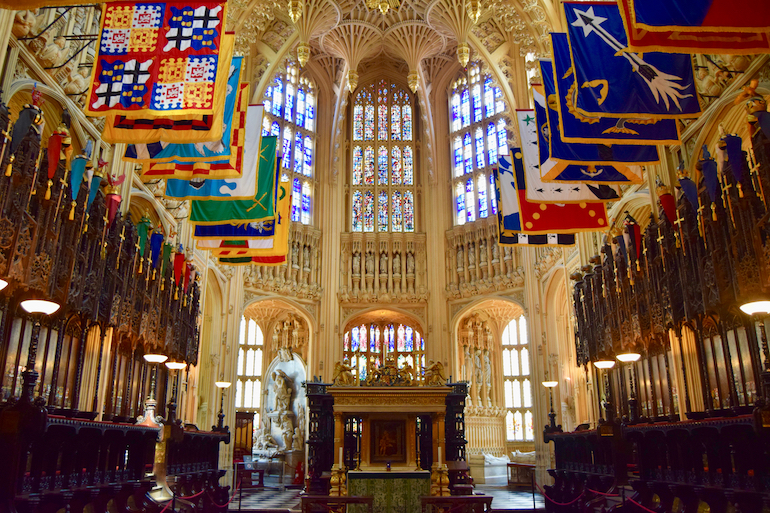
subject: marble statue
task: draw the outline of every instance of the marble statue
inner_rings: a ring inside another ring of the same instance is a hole
[[[31,35],[32,30],[37,21],[36,16],[39,10],[35,9],[33,10],[20,10],[15,15],[12,30],[12,34],[18,38],[22,38]]]
[[[483,383],[483,375],[481,359],[481,350],[476,348],[474,355],[474,361],[475,379],[476,383],[481,384]]]
[[[353,274],[356,275],[360,274],[360,253],[357,252],[353,254],[352,263]]]
[[[294,433],[292,439],[292,444],[291,449],[294,451],[302,451],[304,447],[304,442],[301,435],[300,428],[295,426]]]
[[[373,274],[374,272],[374,260],[373,255],[371,252],[367,252],[366,255],[365,263],[366,271],[367,274]]]
[[[415,266],[414,255],[412,252],[408,252],[406,258],[407,274],[414,274],[415,270]]]
[[[380,256],[379,267],[381,275],[382,274],[386,274],[387,272],[387,253],[383,252],[382,252]]]
[[[60,36],[55,38],[53,42],[49,43],[40,53],[39,56],[41,63],[45,67],[55,67],[61,65],[67,57],[68,50],[67,47],[67,41],[64,37]]]
[[[491,386],[491,362],[490,355],[489,351],[484,351],[483,357],[484,359],[484,383]]]
[[[332,381],[334,385],[341,386],[351,386],[355,385],[355,378],[352,372],[355,369],[349,365],[347,359],[343,362],[337,362],[335,365],[334,373]]]
[[[282,442],[285,450],[287,451],[292,449],[293,436],[294,428],[293,423],[289,415],[283,415],[280,425]]]
[[[292,386],[291,379],[280,369],[272,372],[272,377],[274,382],[273,387],[273,391],[275,395],[275,410],[282,413],[291,411],[291,406]]]
[[[394,254],[393,261],[393,273],[396,274],[400,274],[401,272],[401,261],[400,252],[399,254],[398,252]]]
[[[424,377],[426,386],[441,386],[446,383],[446,379],[444,372],[443,364],[441,362],[430,360],[427,367],[425,369]]]

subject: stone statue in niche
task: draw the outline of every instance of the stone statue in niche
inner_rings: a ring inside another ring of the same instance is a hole
[[[407,270],[407,274],[414,274],[415,270],[415,266],[414,255],[412,252],[407,252],[406,262]]]
[[[484,383],[487,385],[491,385],[491,362],[489,350],[485,350],[483,355],[484,361]]]
[[[67,46],[67,41],[64,37],[60,36],[56,38],[43,49],[39,55],[41,64],[45,67],[55,67],[61,65],[66,59],[68,51]]]
[[[298,265],[299,252],[298,247],[296,244],[292,244],[291,249],[291,259],[292,267],[296,268],[300,267]]]
[[[310,253],[309,246],[305,245],[303,247],[303,265],[305,269],[310,269]]]
[[[464,267],[464,252],[463,245],[458,245],[457,250],[457,267],[458,271],[462,271]]]
[[[36,16],[40,9],[35,9],[33,10],[21,10],[16,13],[14,19],[12,30],[12,34],[18,38],[26,37],[31,34],[33,27],[37,24]]]
[[[291,380],[285,373],[285,372],[279,369],[272,373],[272,377],[274,381],[273,387],[273,391],[275,395],[275,411],[282,413],[291,412],[291,399],[293,390]]]
[[[487,263],[487,251],[486,240],[482,239],[479,243],[479,250],[480,262],[482,265]]]
[[[367,251],[366,256],[365,262],[366,270],[366,274],[373,274],[374,272],[374,258],[372,253]]]
[[[469,267],[475,267],[476,260],[475,251],[475,244],[471,243],[469,246],[468,251],[468,255]]]
[[[387,274],[387,265],[388,259],[387,254],[386,252],[382,252],[380,256],[379,267],[381,275],[382,274]]]
[[[360,253],[356,252],[353,254],[352,263],[352,269],[353,275],[360,275]]]
[[[464,374],[463,379],[464,379],[470,382],[472,375],[473,363],[470,350],[470,347],[466,345],[464,348]]]
[[[474,360],[475,380],[477,384],[483,384],[483,375],[481,359],[481,350],[476,348],[474,355]]]
[[[396,252],[393,257],[393,273],[396,274],[401,274],[401,260],[400,253]]]
[[[499,246],[497,241],[496,240],[492,242],[492,258],[493,262],[499,259]]]
[[[304,443],[299,427],[294,427],[294,433],[292,439],[292,444],[291,449],[294,451],[302,451],[304,447]]]

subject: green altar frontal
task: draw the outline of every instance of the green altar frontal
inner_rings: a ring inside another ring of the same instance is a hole
[[[401,472],[391,471],[373,472],[369,471],[351,471],[347,473],[348,496],[370,496],[374,498],[373,507],[375,513],[421,513],[420,497],[430,495],[430,472],[426,471]],[[363,513],[367,508],[363,505],[351,505],[347,506],[350,513]]]

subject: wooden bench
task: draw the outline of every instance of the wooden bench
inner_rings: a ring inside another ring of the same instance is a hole
[[[317,495],[301,495],[301,509],[302,513],[345,513],[349,504],[364,504],[368,509],[369,513],[373,513],[373,497],[339,496]]]
[[[481,513],[491,511],[492,496],[482,495],[455,495],[442,497],[434,496],[425,496],[421,497],[421,509],[422,513]]]

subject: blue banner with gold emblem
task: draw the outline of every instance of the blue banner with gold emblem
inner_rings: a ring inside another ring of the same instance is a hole
[[[671,118],[696,117],[701,111],[697,96],[691,59],[691,55],[654,52],[639,54],[628,51],[628,41],[617,4],[613,2],[564,2],[570,47],[577,85],[576,109],[583,114],[616,114]]]

